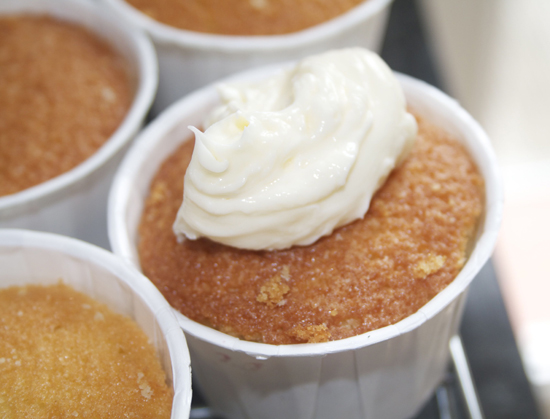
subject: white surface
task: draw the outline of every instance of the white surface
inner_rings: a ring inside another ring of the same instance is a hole
[[[548,330],[540,325],[550,324],[550,308],[546,297],[550,292],[548,281],[550,277],[550,179],[550,126],[548,122],[550,105],[550,1],[542,0],[505,1],[493,0],[422,0],[437,60],[442,71],[443,80],[448,88],[481,123],[492,138],[499,161],[503,168],[507,199],[502,230],[495,252],[495,265],[526,369],[527,374],[534,386],[546,416],[550,418],[550,387]]]
[[[486,205],[476,246],[470,258],[456,280],[415,314],[394,325],[351,338],[327,343],[277,346],[243,341],[196,323],[178,313],[179,320],[189,343],[195,377],[211,404],[231,418],[261,417],[266,418],[294,417],[307,418],[361,417],[382,419],[411,417],[422,406],[441,378],[447,367],[449,338],[456,332],[463,307],[465,289],[491,254],[499,226],[502,209],[502,192],[495,159],[487,137],[474,120],[451,99],[428,85],[404,76],[398,76],[411,108],[434,123],[443,127],[463,141],[477,163],[486,181]],[[109,235],[114,252],[139,266],[136,249],[138,224],[151,179],[161,162],[183,141],[190,137],[186,126],[198,123],[217,101],[214,89],[209,86],[176,103],[145,129],[126,157],[116,175],[109,201]],[[253,79],[273,73],[273,67],[237,75],[243,79]]]
[[[231,36],[207,34],[177,29],[156,21],[128,5],[124,0],[101,0],[122,18],[143,29],[151,36],[156,47],[159,59],[160,81],[157,97],[152,111],[157,114],[169,105],[186,94],[226,75],[261,65],[299,59],[325,50],[350,46],[362,46],[377,51],[381,47],[390,5],[392,0],[369,0],[338,17],[317,26],[291,34],[267,36]]]
[[[7,0],[0,3],[0,14],[27,13],[37,13],[49,15],[83,25],[109,42],[121,53],[128,62],[134,82],[135,97],[129,110],[120,126],[105,144],[91,157],[73,169],[59,176],[41,184],[12,195],[0,197],[0,228],[25,228],[59,233],[79,238],[104,247],[108,247],[106,227],[106,202],[110,182],[123,153],[140,128],[154,97],[158,78],[155,53],[152,44],[145,35],[111,18],[94,3],[83,0]]]
[[[422,0],[430,39],[445,86],[484,127],[491,137],[501,165],[506,166],[550,159],[550,147],[547,115],[550,111],[550,39],[550,3],[546,0],[524,0],[520,2],[493,0],[460,0]]]
[[[50,285],[58,283],[60,279],[66,284],[105,304],[114,311],[131,317],[143,330],[156,348],[169,384],[175,391],[171,419],[184,419],[189,417],[191,398],[191,380],[190,361],[185,339],[169,305],[156,288],[138,271],[107,251],[77,240],[57,235],[20,230],[7,230],[0,230],[0,287],[30,284]]]

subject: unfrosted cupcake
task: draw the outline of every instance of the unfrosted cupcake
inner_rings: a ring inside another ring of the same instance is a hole
[[[132,415],[145,419],[169,419],[171,415],[173,394],[154,348],[145,334],[132,319],[114,312],[106,306],[64,284],[60,280],[58,284],[45,286],[39,285],[14,286],[0,289],[0,323],[2,330],[0,369],[1,376],[0,391],[3,413],[8,412],[13,417],[49,418],[64,412],[67,416],[99,417],[127,417]]]
[[[323,23],[347,12],[367,0],[237,0],[226,0],[222,2],[212,0],[190,1],[182,2],[171,0],[125,0],[131,5],[153,19],[176,28],[192,31],[215,34],[248,36],[253,35],[275,35],[296,32]]]
[[[157,114],[169,105],[186,94],[231,73],[257,66],[293,60],[329,49],[355,46],[359,46],[378,51],[381,47],[391,0],[359,0],[315,1],[261,0],[229,2],[203,1],[149,1],[101,0],[121,18],[145,30],[151,37],[156,47],[159,58],[160,79],[159,90],[152,111]],[[179,24],[181,18],[187,23]]]
[[[108,186],[123,151],[140,127],[153,99],[157,82],[156,57],[151,43],[143,34],[110,18],[97,4],[82,1],[52,0],[41,2],[23,0],[0,3],[0,28],[2,35],[0,42],[0,104],[3,110],[0,117],[0,227],[15,227],[51,231],[77,237],[107,247],[106,222],[104,208]]]
[[[123,57],[106,42],[82,26],[47,16],[22,15],[0,16],[0,107],[3,111],[0,115],[2,134],[0,138],[0,196],[10,195],[40,184],[72,169],[94,154],[112,135],[123,121],[129,109],[134,94],[128,66]]]
[[[48,418],[53,416],[74,417],[100,417],[187,418],[190,410],[191,382],[189,359],[185,340],[167,303],[147,279],[107,251],[77,240],[57,235],[20,230],[0,229],[0,323],[2,327],[0,346],[0,392],[2,417],[19,417]]]

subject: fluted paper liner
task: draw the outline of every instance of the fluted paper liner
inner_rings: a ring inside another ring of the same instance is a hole
[[[174,392],[171,419],[185,419],[189,417],[191,398],[191,384],[190,361],[185,339],[172,310],[160,293],[149,281],[134,268],[107,251],[81,241],[57,235],[20,230],[0,229],[0,288],[30,284],[49,285],[56,284],[61,279],[64,283],[106,305],[114,311],[132,318],[142,329],[155,347],[168,381]]]
[[[433,392],[448,367],[450,337],[457,333],[468,285],[486,262],[492,252],[501,218],[503,200],[499,174],[489,140],[481,128],[455,101],[431,86],[406,76],[398,75],[410,107],[418,114],[456,136],[468,149],[484,177],[486,191],[485,204],[475,245],[465,266],[454,281],[416,313],[393,325],[343,340],[318,344],[272,345],[243,341],[197,323],[178,313],[178,319],[186,335],[190,350],[194,374],[200,387],[213,407],[229,418],[354,418],[401,419],[414,416]],[[192,94],[170,107],[144,131],[126,157],[115,178],[109,201],[109,235],[114,251],[138,267],[137,228],[151,179],[164,159],[174,151],[177,145],[191,136],[186,126],[200,124],[206,111],[218,102],[214,87],[207,87]],[[272,67],[236,75],[237,79],[261,78],[274,72]]]
[[[347,12],[328,21],[304,30],[284,35],[254,36],[233,36],[212,34],[189,31],[175,28],[157,21],[136,9],[123,0],[101,0],[123,19],[146,31],[151,37],[158,53],[160,78],[157,97],[153,106],[153,113],[157,114],[178,99],[190,92],[229,74],[258,66],[298,59],[330,49],[357,46],[379,51],[381,47],[392,0],[367,0]]]
[[[94,155],[71,170],[43,183],[14,194],[0,197],[0,228],[23,228],[53,232],[79,238],[102,246],[107,247],[105,204],[112,179],[118,165],[130,142],[141,127],[147,112],[153,101],[158,81],[158,72],[155,52],[151,42],[144,34],[111,17],[94,2],[82,0],[1,0],[0,5],[0,16],[18,14],[45,14],[58,19],[69,21],[82,26],[109,42],[128,62],[130,80],[134,86],[134,99],[126,116],[119,127],[99,150]]]

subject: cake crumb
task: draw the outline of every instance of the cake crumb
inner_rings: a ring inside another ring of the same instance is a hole
[[[317,343],[326,342],[330,340],[331,334],[327,327],[324,323],[320,325],[301,326],[303,325],[297,326],[290,330],[289,334],[295,338],[300,342],[309,343]]]
[[[283,265],[280,275],[283,280],[288,281],[290,280],[290,275],[289,266],[287,265]]]
[[[142,396],[148,400],[151,398],[153,392],[150,386],[145,383],[140,385],[141,393]]]
[[[101,94],[104,99],[105,100],[110,103],[111,103],[115,102],[116,98],[117,97],[115,92],[111,88],[107,87],[103,87],[101,91]]]
[[[145,399],[149,400],[151,397],[153,393],[153,391],[147,382],[142,382],[140,381],[144,378],[144,374],[140,372],[139,374],[138,372],[138,379],[139,389],[141,390],[141,394]]]
[[[158,203],[163,201],[167,194],[168,189],[165,183],[161,182],[159,184],[155,185],[155,186],[151,192],[149,199],[151,204],[153,204]]]
[[[249,0],[250,5],[254,8],[254,9],[259,10],[265,9],[268,5],[268,0]]]
[[[435,273],[442,268],[445,262],[446,258],[445,256],[435,255],[430,254],[427,258],[419,262],[414,268],[414,277],[418,279],[419,278],[424,278],[431,274]]]
[[[275,275],[270,279],[261,287],[259,295],[257,297],[257,301],[261,303],[266,303],[270,307],[281,304],[284,304],[283,296],[290,290],[289,286],[282,282],[282,279],[280,275]],[[282,275],[285,275],[284,268],[283,269]],[[288,266],[287,271],[286,275],[288,275]]]

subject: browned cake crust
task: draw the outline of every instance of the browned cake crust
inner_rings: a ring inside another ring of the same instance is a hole
[[[153,419],[170,418],[173,394],[165,381],[165,375],[154,349],[144,332],[128,317],[113,312],[109,308],[63,284],[48,286],[31,285],[23,287],[11,287],[0,291],[0,417],[5,419],[18,418],[46,419],[57,418],[130,418]]]
[[[443,131],[419,119],[419,133],[414,149],[401,167],[395,170],[375,196],[366,216],[309,246],[269,252],[239,250],[202,239],[178,244],[171,228],[183,196],[183,176],[192,152],[192,142],[185,143],[163,165],[154,179],[141,222],[139,250],[143,271],[157,286],[173,306],[192,319],[243,339],[274,344],[313,342],[342,339],[395,323],[415,312],[453,280],[465,262],[467,245],[474,233],[477,220],[483,208],[484,183],[475,165],[463,147]]]
[[[130,4],[156,20],[174,27],[199,32],[232,35],[269,35],[291,33],[319,24],[344,13],[365,0],[219,0],[125,0]]]
[[[46,17],[14,16],[0,18],[0,196],[16,193],[66,172],[85,160],[101,147],[121,123],[130,105],[132,94],[124,60],[104,42],[83,28]]]

